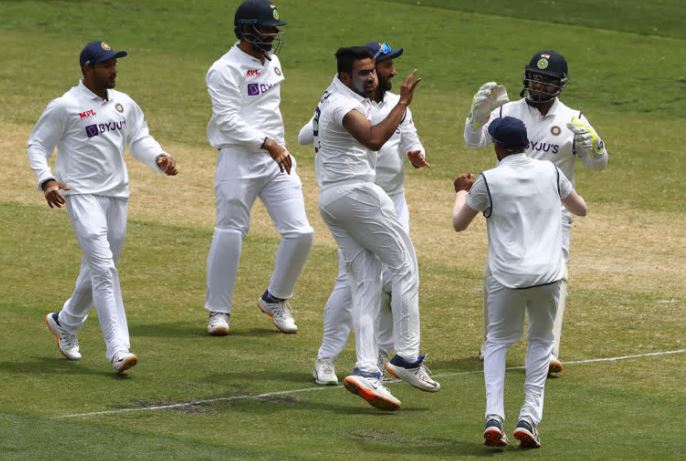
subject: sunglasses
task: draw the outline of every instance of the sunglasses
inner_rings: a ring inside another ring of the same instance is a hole
[[[387,43],[379,43],[380,47],[378,51],[374,54],[373,59],[376,60],[379,56],[384,55],[390,54],[392,50],[391,46]]]

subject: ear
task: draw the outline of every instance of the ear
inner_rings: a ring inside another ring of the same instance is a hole
[[[348,86],[352,83],[352,79],[351,75],[345,72],[339,72],[338,75],[339,80],[343,83]]]

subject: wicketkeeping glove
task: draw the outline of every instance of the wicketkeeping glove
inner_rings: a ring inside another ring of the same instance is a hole
[[[468,119],[474,128],[479,128],[488,122],[491,112],[502,105],[510,101],[505,86],[492,82],[487,82],[481,86],[474,96]]]
[[[588,155],[598,158],[603,156],[606,150],[604,143],[595,130],[589,125],[585,124],[575,116],[574,116],[571,123],[567,123],[567,127],[574,133],[574,149],[577,154]]]

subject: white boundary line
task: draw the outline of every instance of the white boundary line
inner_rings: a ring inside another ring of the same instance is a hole
[[[338,386],[319,386],[313,387],[282,391],[271,392],[252,395],[246,395],[230,396],[204,400],[182,403],[144,407],[134,407],[94,412],[63,415],[59,417],[64,419],[68,418],[87,417],[145,411],[152,411],[167,410],[209,404],[218,402],[222,402],[251,399],[258,400],[277,396],[327,390],[338,389]],[[577,365],[590,364],[602,362],[612,362],[649,357],[664,356],[685,353],[686,349],[678,349],[678,350],[655,352],[629,355],[612,357],[591,359],[572,361],[565,361],[564,365]],[[435,377],[449,377],[474,374],[483,374],[482,370],[470,371],[436,374]],[[507,370],[518,370],[526,368],[520,365],[515,367],[508,367]],[[396,383],[400,381],[396,380],[390,383]]]

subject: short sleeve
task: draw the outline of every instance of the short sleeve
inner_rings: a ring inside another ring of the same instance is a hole
[[[474,210],[487,214],[491,207],[491,201],[487,183],[485,177],[482,173],[473,184],[466,198],[466,204]]]
[[[564,199],[569,196],[569,195],[573,189],[573,187],[571,183],[560,169],[556,167],[557,173],[558,189],[561,199]]]

